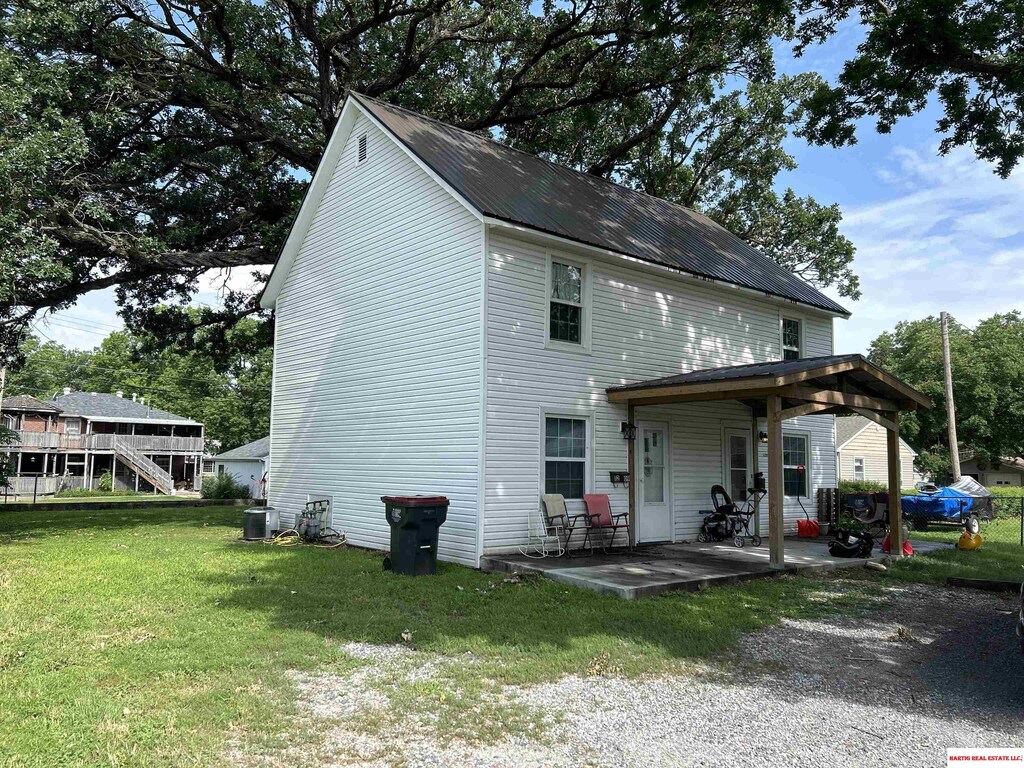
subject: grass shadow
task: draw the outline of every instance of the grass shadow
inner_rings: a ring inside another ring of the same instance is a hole
[[[541,578],[512,578],[440,562],[436,576],[412,578],[382,571],[380,554],[356,549],[324,550],[307,547],[285,548],[264,545],[224,544],[245,555],[246,567],[211,577],[222,607],[260,613],[281,628],[314,632],[336,642],[398,643],[408,631],[416,648],[451,655],[468,653],[496,664],[495,674],[506,682],[531,682],[569,673],[586,673],[596,660],[624,674],[644,674],[686,659],[709,657],[732,645],[740,636],[788,615],[808,616],[868,602],[873,586],[865,583],[862,594],[841,596],[830,602],[813,598],[824,589],[821,580],[789,576],[745,583],[695,594],[679,593],[630,601],[569,587]]]

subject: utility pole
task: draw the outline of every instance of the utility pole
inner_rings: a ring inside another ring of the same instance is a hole
[[[944,310],[940,315],[943,359],[944,375],[951,462],[954,482],[960,480],[961,472],[957,436],[955,406],[953,394],[948,322],[948,315]]]

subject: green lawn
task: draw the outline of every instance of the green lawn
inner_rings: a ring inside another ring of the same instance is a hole
[[[998,517],[993,520],[982,522],[980,531],[983,539],[982,548],[972,551],[960,551],[953,546],[963,532],[962,528],[930,526],[928,531],[910,530],[911,542],[920,541],[936,542],[949,545],[940,550],[922,554],[906,561],[901,561],[898,567],[890,571],[890,576],[900,579],[933,583],[944,583],[949,576],[998,580],[1024,581],[1024,550],[1020,542],[1020,517]]]
[[[837,603],[823,597],[828,581],[787,577],[714,590],[627,602],[537,579],[517,583],[445,563],[436,577],[412,579],[381,572],[381,555],[354,549],[289,548],[238,542],[241,507],[145,510],[99,509],[76,513],[25,511],[0,513],[0,762],[5,766],[106,765],[218,765],[228,734],[264,731],[271,718],[283,719],[293,712],[294,694],[283,672],[290,669],[347,669],[359,663],[337,650],[344,641],[397,642],[410,629],[416,649],[475,659],[473,664],[453,663],[449,672],[457,682],[456,696],[430,687],[410,690],[462,735],[481,733],[480,691],[504,683],[532,683],[565,674],[612,670],[634,675],[679,668],[682,660],[716,654],[746,633],[788,615],[807,615],[868,604],[877,587],[871,583]]]

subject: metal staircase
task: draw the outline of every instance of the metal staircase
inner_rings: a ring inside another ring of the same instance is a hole
[[[152,484],[157,491],[170,495],[174,495],[174,482],[172,476],[135,448],[122,439],[115,438],[113,442],[113,449],[117,458],[128,466],[140,476]]]

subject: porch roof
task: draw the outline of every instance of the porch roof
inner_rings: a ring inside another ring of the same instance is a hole
[[[736,400],[748,405],[755,417],[766,416],[767,430],[762,439],[767,443],[767,482],[770,568],[785,568],[783,516],[784,502],[783,421],[815,414],[857,413],[887,429],[888,486],[890,498],[900,499],[899,412],[932,407],[929,398],[858,354],[828,356],[707,369],[611,387],[606,390],[609,402],[625,403],[628,421],[624,423],[629,467],[637,467],[636,428],[632,428],[637,406],[720,400]],[[891,551],[901,553],[903,547],[901,505],[891,504],[889,510]],[[636,482],[628,483],[631,541],[635,541],[637,501]]]
[[[769,395],[780,395],[786,408],[794,404],[812,402],[835,405],[835,411],[867,409],[877,411],[915,410],[919,407],[930,408],[932,404],[928,397],[858,354],[847,354],[749,364],[699,370],[610,387],[606,391],[610,402],[626,402],[637,405],[678,402],[731,399],[762,402]]]

